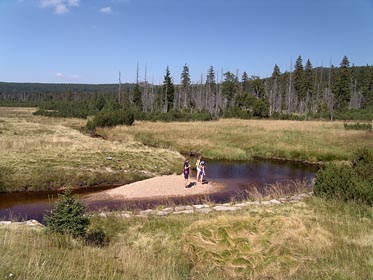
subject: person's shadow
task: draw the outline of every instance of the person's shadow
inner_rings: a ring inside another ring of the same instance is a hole
[[[197,184],[196,182],[191,182],[184,188],[191,188]]]

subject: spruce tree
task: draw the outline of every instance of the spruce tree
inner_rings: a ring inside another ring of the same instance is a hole
[[[342,60],[339,68],[337,72],[336,82],[335,89],[336,87],[335,96],[336,107],[337,111],[343,111],[347,109],[350,102],[351,96],[350,84],[351,80],[351,75],[349,67],[349,61],[348,59],[345,55]]]
[[[44,217],[44,220],[49,230],[63,234],[69,234],[75,237],[79,237],[84,236],[88,227],[90,222],[88,217],[84,214],[85,207],[77,200],[73,197],[71,192],[72,191],[68,190],[58,196],[60,197],[49,214]]]
[[[306,109],[307,111],[311,111],[313,97],[314,95],[314,81],[313,68],[311,63],[309,59],[308,59],[305,66],[304,73],[304,89],[306,93]]]
[[[281,111],[282,97],[280,91],[280,76],[281,74],[280,69],[276,63],[271,77],[272,81],[272,90],[270,91],[269,100],[270,108],[269,113],[271,116],[273,112],[279,112]]]
[[[165,104],[166,106],[165,111],[168,112],[172,110],[173,109],[174,97],[174,90],[175,92],[174,86],[171,75],[169,69],[169,68],[167,65],[166,72],[166,73],[164,77],[163,86],[163,90],[166,96]]]
[[[249,79],[248,75],[246,71],[244,71],[241,78],[242,89],[242,93],[245,94],[247,94],[249,90]]]
[[[206,93],[205,100],[206,106],[209,110],[211,114],[214,110],[216,105],[217,91],[215,76],[215,72],[213,66],[210,66],[206,78]]]
[[[140,111],[142,110],[142,93],[138,84],[137,82],[133,90],[133,102],[135,109],[135,110]]]
[[[225,78],[222,84],[222,93],[224,98],[226,102],[226,106],[231,107],[235,106],[234,105],[234,100],[238,93],[238,81],[237,77],[231,72],[229,71],[225,73],[224,74],[224,78]]]
[[[181,90],[183,101],[182,106],[184,109],[189,107],[190,103],[190,98],[189,93],[191,82],[190,77],[189,68],[187,64],[185,64],[181,75]]]
[[[303,113],[304,111],[304,107],[306,94],[304,78],[304,70],[301,56],[298,56],[297,60],[296,61],[294,73],[293,77],[294,79],[294,89],[298,98],[299,106],[299,113]]]

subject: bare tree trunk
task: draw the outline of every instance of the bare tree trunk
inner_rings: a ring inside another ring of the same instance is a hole
[[[164,100],[164,113],[167,113],[168,109],[168,105],[167,94],[168,86],[166,83],[166,90]]]
[[[118,89],[118,103],[121,104],[121,73],[119,70],[119,74]]]
[[[293,96],[292,91],[292,59],[290,65],[290,69],[289,86],[288,92],[287,105],[287,110],[288,114],[291,114],[292,112],[292,100]]]
[[[145,75],[144,80],[145,78],[144,85],[144,93],[142,97],[143,111],[145,114],[148,110],[149,104],[149,98],[147,88],[147,65],[145,65]]]
[[[331,122],[332,121],[334,116],[334,98],[333,94],[331,90],[331,67],[330,65],[329,69],[328,89],[327,90],[327,97],[328,103],[327,101],[330,118]]]

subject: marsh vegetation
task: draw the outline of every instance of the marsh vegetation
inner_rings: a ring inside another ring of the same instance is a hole
[[[32,191],[52,189],[57,189],[63,187],[83,187],[104,184],[122,184],[162,174],[171,174],[175,172],[181,157],[178,153],[163,149],[149,147],[130,139],[126,141],[107,141],[101,138],[93,138],[80,132],[79,129],[85,125],[86,121],[79,119],[66,119],[52,118],[31,115],[34,109],[18,108],[2,108],[0,110],[0,152],[2,156],[0,163],[0,191]]]
[[[261,279],[373,279],[372,255],[373,247],[373,211],[371,206],[348,201],[326,200],[314,197],[303,202],[266,207],[256,206],[225,214],[214,212],[207,214],[180,215],[121,218],[114,212],[104,217],[91,213],[88,231],[95,238],[102,235],[109,241],[98,247],[81,239],[33,228],[0,226],[0,279],[11,275],[16,279]],[[0,149],[3,156],[0,165],[0,185],[2,191],[50,189],[68,186],[86,186],[114,182],[127,182],[149,177],[178,171],[182,158],[179,152],[198,152],[211,159],[247,159],[255,156],[269,158],[276,157],[315,162],[346,162],[353,159],[356,143],[370,151],[373,147],[372,134],[361,130],[346,130],[342,122],[305,121],[237,120],[230,119],[205,122],[181,123],[136,122],[130,127],[101,128],[96,131],[104,138],[93,138],[80,132],[86,121],[79,119],[50,118],[32,115],[34,109],[20,108],[0,108]]]
[[[372,208],[358,204],[322,200],[313,198],[296,204],[286,204],[269,207],[253,206],[235,213],[224,214],[213,212],[209,214],[173,215],[164,217],[132,218],[122,218],[113,213],[106,217],[92,216],[90,230],[101,228],[110,240],[109,245],[102,247],[92,247],[81,241],[64,235],[48,234],[41,229],[19,228],[0,226],[0,277],[4,278],[11,273],[17,279],[198,279],[372,279],[373,221]]]

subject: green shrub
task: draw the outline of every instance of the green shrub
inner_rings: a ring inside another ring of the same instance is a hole
[[[142,113],[144,112],[136,112],[135,118],[138,120],[155,121],[171,122],[176,121],[180,122],[199,121],[206,121],[213,120],[214,118],[208,111],[202,110],[200,111],[189,112],[183,111],[171,111],[166,113],[156,112]]]
[[[93,120],[87,122],[86,128],[90,131],[92,131],[97,127],[112,127],[118,125],[126,125],[131,126],[135,120],[134,115],[132,112],[123,110],[103,110],[96,114],[96,115]]]
[[[104,230],[100,228],[96,228],[98,229],[93,229],[88,232],[87,233],[85,237],[86,244],[91,246],[102,247],[108,245],[109,241],[109,239],[106,234]]]
[[[86,102],[81,101],[69,102],[49,102],[40,104],[39,109],[32,115],[41,115],[49,117],[54,117],[75,118],[79,118],[86,119],[88,115],[97,113],[95,112],[98,110]]]
[[[3,191],[7,190],[8,187],[12,185],[11,181],[11,177],[12,177],[14,173],[13,170],[5,166],[0,166],[0,192]]]
[[[225,118],[235,118],[244,119],[248,119],[252,118],[252,114],[251,112],[247,110],[243,110],[239,108],[235,107],[235,108],[225,110],[222,117]]]
[[[344,123],[344,128],[347,130],[364,130],[371,131],[372,129],[372,125],[370,124],[364,123],[360,123],[352,124]]]
[[[85,235],[87,228],[89,224],[89,219],[85,216],[84,212],[85,208],[80,202],[73,197],[71,192],[72,191],[68,190],[58,196],[58,199],[50,213],[44,216],[44,220],[48,229],[55,232],[72,235],[74,237],[82,237]]]
[[[373,153],[366,149],[360,149],[355,153],[355,157],[351,165],[341,164],[343,165],[329,164],[317,171],[314,191],[315,195],[331,199],[350,200],[371,205],[373,205]]]
[[[371,107],[370,108],[362,109],[352,109],[345,111],[339,112],[335,112],[334,119],[339,120],[364,120],[371,121],[373,118],[373,111]]]
[[[371,152],[367,149],[366,148],[362,148],[357,150],[354,154],[354,158],[352,162],[352,165],[354,169],[358,175],[362,180],[370,181],[373,185],[373,152]]]

